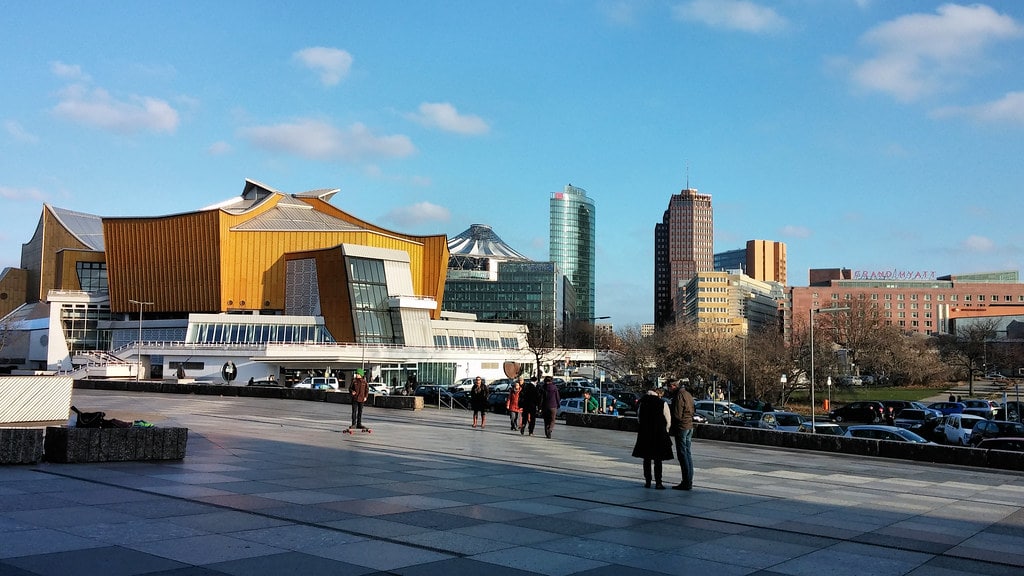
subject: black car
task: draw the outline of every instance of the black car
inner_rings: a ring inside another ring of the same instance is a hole
[[[932,437],[934,430],[940,419],[930,410],[915,408],[906,408],[897,412],[893,421],[895,426],[910,430],[920,435],[928,438]]]
[[[736,401],[736,404],[747,409],[760,412],[771,412],[775,410],[771,403],[760,399],[752,398],[744,398],[744,399]]]
[[[829,412],[829,420],[837,422],[860,422],[877,423],[882,421],[886,410],[881,402],[873,401],[856,401],[835,409]]]
[[[636,411],[638,405],[641,398],[640,394],[634,392],[622,391],[613,391],[609,393],[620,401],[625,403],[631,407],[632,411]]]
[[[1012,438],[1010,437],[1024,438],[1024,424],[1018,422],[1008,421],[982,420],[976,423],[973,428],[969,441],[970,446],[977,446],[984,440],[991,438]]]
[[[494,413],[503,414],[507,413],[506,405],[509,395],[507,392],[494,392],[489,395],[487,401],[489,410]]]
[[[283,382],[280,382],[276,380],[250,380],[247,384],[247,386],[264,387],[268,387],[283,388],[284,386]]]

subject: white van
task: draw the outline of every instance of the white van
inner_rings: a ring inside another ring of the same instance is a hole
[[[337,378],[333,377],[307,377],[299,383],[295,384],[294,388],[299,389],[330,390],[339,390],[339,382]]]

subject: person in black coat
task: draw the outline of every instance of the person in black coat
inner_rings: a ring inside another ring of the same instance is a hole
[[[671,418],[668,405],[662,398],[662,390],[649,390],[639,401],[637,410],[638,432],[632,456],[643,459],[643,470],[645,481],[645,488],[650,488],[652,479],[652,464],[656,490],[666,489],[662,481],[663,461],[673,459],[672,443],[670,433]]]
[[[470,405],[473,412],[473,427],[475,428],[479,419],[481,430],[485,427],[486,414],[488,407],[488,401],[489,391],[482,378],[478,375],[469,394]]]
[[[519,430],[522,436],[528,431],[530,436],[533,436],[535,428],[537,411],[539,404],[539,392],[534,378],[525,381],[520,393],[519,400],[519,406],[522,411],[522,417]]]

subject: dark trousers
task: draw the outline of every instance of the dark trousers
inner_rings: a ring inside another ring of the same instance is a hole
[[[524,409],[520,426],[520,430],[526,429],[531,436],[534,432],[536,423],[536,412],[533,410],[526,410]]]
[[[542,408],[542,415],[544,422],[544,428],[546,437],[551,438],[555,425],[557,408]]]
[[[645,480],[649,484],[652,479],[652,461],[653,463],[653,478],[657,484],[661,484],[663,477],[663,464],[661,460],[643,459],[643,471]]]
[[[353,401],[351,405],[352,407],[352,414],[351,427],[358,428],[363,428],[361,420],[363,411],[363,403]]]

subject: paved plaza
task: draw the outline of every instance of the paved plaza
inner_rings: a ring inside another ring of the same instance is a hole
[[[613,575],[655,574],[704,575],[1020,575],[1024,570],[1024,474],[703,441],[694,441],[696,480],[693,492],[643,489],[640,461],[630,457],[634,434],[558,425],[551,440],[512,433],[506,416],[489,415],[486,430],[472,429],[470,412],[430,409],[414,412],[367,408],[365,416],[374,433],[342,434],[349,416],[349,405],[251,398],[146,394],[77,390],[73,401],[79,408],[126,420],[145,419],[161,426],[186,426],[191,431],[184,461],[0,466],[0,575],[317,575]],[[679,482],[678,464],[666,462],[666,483]]]

